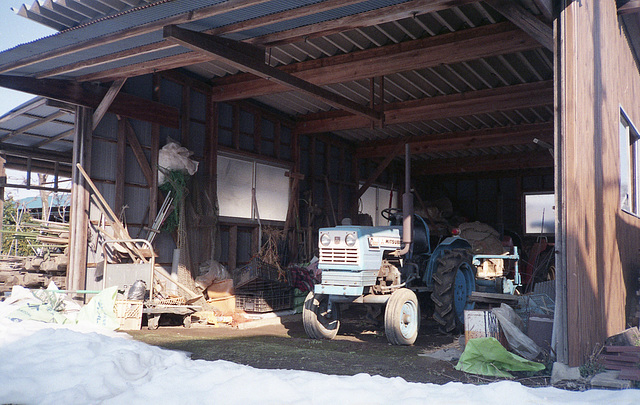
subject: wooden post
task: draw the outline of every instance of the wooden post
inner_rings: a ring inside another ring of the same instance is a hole
[[[151,142],[150,163],[152,172],[153,182],[149,186],[149,203],[148,224],[152,224],[157,215],[158,209],[158,199],[159,195],[158,190],[158,164],[160,136],[160,125],[154,122],[151,127]],[[153,92],[152,97],[153,101],[159,102],[161,89],[160,84],[161,80],[158,74],[153,74]]]
[[[126,168],[126,125],[125,118],[119,117],[118,121],[117,138],[116,174],[115,183],[115,209],[117,213],[120,213],[124,204]]]
[[[69,257],[69,263],[67,273],[67,289],[75,291],[85,289],[86,280],[87,238],[89,215],[89,191],[83,177],[75,165],[78,163],[88,170],[90,169],[92,132],[92,108],[78,106],[76,109],[72,174],[72,194],[70,211],[71,215],[70,224]],[[82,299],[82,296],[78,295],[74,299]]]
[[[2,218],[4,218],[4,201],[5,189],[4,185],[6,184],[6,175],[5,166],[6,160],[4,155],[0,155],[0,214],[2,214]],[[0,238],[0,255],[2,252],[2,238]]]
[[[218,206],[217,191],[217,174],[218,130],[218,106],[212,99],[211,94],[207,94],[206,109],[206,130],[204,159],[205,161],[205,175],[207,187],[207,192],[215,209]],[[218,231],[217,223],[210,231],[210,245],[209,250],[210,252],[209,259],[219,259],[216,255],[216,243]]]

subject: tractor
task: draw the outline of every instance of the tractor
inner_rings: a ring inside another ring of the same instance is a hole
[[[433,316],[444,333],[455,333],[463,329],[464,310],[474,307],[467,299],[475,289],[476,284],[471,245],[463,238],[453,235],[432,246],[429,229],[424,219],[413,213],[413,197],[409,183],[410,169],[409,149],[407,144],[405,160],[405,190],[409,190],[403,196],[403,210],[388,208],[381,212],[382,216],[389,221],[389,226],[359,226],[345,225],[319,229],[319,267],[322,273],[322,280],[306,297],[303,310],[303,324],[308,337],[315,339],[334,339],[340,327],[341,309],[352,304],[366,304],[368,314],[373,317],[380,315],[384,309],[384,329],[388,341],[395,345],[412,345],[417,338],[421,316],[421,300],[430,299],[433,304]]]

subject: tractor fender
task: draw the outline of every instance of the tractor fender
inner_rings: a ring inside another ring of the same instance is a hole
[[[445,250],[458,249],[469,249],[471,252],[471,244],[467,240],[457,236],[453,236],[445,239],[435,248],[427,263],[427,267],[423,277],[423,283],[431,290],[433,286],[433,280],[432,278],[436,268],[438,259]]]

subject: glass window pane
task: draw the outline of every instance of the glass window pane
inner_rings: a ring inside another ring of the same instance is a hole
[[[253,173],[253,163],[221,156],[218,156],[217,163],[217,185],[219,204],[220,216],[251,218]]]
[[[256,198],[258,207],[259,215],[261,219],[285,221],[289,202],[289,178],[285,176],[286,169],[260,164],[256,164]]]

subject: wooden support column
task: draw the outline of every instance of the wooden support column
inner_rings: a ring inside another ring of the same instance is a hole
[[[227,267],[230,272],[234,272],[232,271],[235,270],[237,262],[237,249],[238,233],[237,235],[238,228],[235,224],[229,227],[228,255],[228,262]]]
[[[89,191],[86,182],[76,166],[78,163],[90,174],[92,130],[92,108],[77,106],[76,110],[72,174],[72,188],[70,229],[69,262],[67,273],[67,290],[79,290],[84,289],[86,284],[87,236],[89,217]],[[83,300],[82,296],[75,295],[75,299]]]
[[[358,213],[359,205],[359,198],[358,193],[360,176],[359,172],[358,157],[357,155],[353,155],[352,162],[352,168],[353,184],[354,184],[352,192],[353,199],[351,207],[351,215],[354,221],[356,221]]]
[[[148,224],[151,225],[154,221],[156,217],[158,208],[158,199],[159,195],[158,190],[158,164],[160,136],[160,125],[154,122],[151,127],[151,145],[150,162],[152,173],[152,184],[149,184],[149,205]],[[158,74],[154,74],[152,78],[153,82],[153,87],[152,100],[157,103],[160,99],[160,77]]]
[[[217,187],[217,180],[218,126],[218,108],[217,103],[213,102],[210,94],[207,94],[206,105],[206,114],[204,156],[206,190],[209,197],[214,208],[218,208]],[[219,255],[216,255],[217,238],[218,230],[218,225],[216,222],[215,226],[210,228],[210,259],[219,259]]]
[[[127,131],[125,119],[119,117],[118,121],[117,142],[116,170],[115,187],[115,212],[120,213],[124,204],[125,183],[126,171],[126,131]]]
[[[5,166],[6,160],[4,154],[0,155],[0,212],[4,218],[4,201],[5,189],[4,185],[6,184],[6,175]],[[0,238],[0,255],[2,252],[2,238]]]

